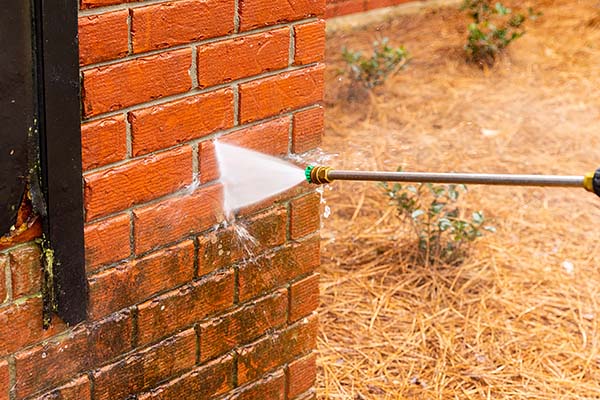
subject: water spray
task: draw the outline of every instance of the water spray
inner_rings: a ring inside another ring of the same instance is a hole
[[[336,180],[355,181],[377,181],[402,182],[457,184],[471,184],[494,185],[547,187],[556,187],[583,188],[600,196],[600,168],[593,172],[588,173],[582,176],[550,175],[504,174],[458,173],[397,172],[336,170],[325,166],[308,166],[305,170],[305,177],[308,182],[314,184],[328,184]]]

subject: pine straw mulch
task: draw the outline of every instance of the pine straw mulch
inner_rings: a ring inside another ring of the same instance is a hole
[[[599,242],[600,199],[582,190],[470,186],[462,205],[466,211],[481,210],[498,231],[475,242],[469,257],[459,267],[410,265],[408,254],[414,250],[414,238],[375,184],[339,182],[326,189],[324,198],[332,211],[323,228],[318,395],[324,399],[520,399],[600,399],[600,263]],[[600,7],[596,0],[580,1],[555,0],[535,2],[544,14],[491,70],[482,70],[461,61],[465,19],[456,9],[448,8],[395,17],[360,30],[330,33],[327,48],[328,67],[326,133],[323,150],[339,154],[329,163],[337,168],[394,169],[437,171],[581,174],[600,166]],[[387,36],[393,44],[405,44],[413,57],[410,65],[368,96],[347,100],[346,82],[335,73],[342,66],[339,48],[368,49],[373,40]]]

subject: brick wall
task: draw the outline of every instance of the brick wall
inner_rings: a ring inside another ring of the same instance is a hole
[[[312,399],[315,374],[316,308],[318,303],[319,227],[319,198],[305,185],[242,211],[238,218],[259,241],[253,261],[245,261],[241,243],[232,227],[216,226],[222,221],[221,194],[212,143],[214,137],[276,155],[307,151],[319,144],[323,126],[323,69],[325,0],[193,0],[130,2],[119,0],[81,0],[79,24],[82,92],[82,144],[85,193],[85,220],[86,266],[90,288],[89,321],[69,328],[55,318],[49,330],[42,330],[40,250],[33,241],[0,251],[0,400],[41,399],[142,399],[226,398],[241,399]]]
[[[394,6],[414,0],[326,0],[326,17],[328,18],[350,14],[363,12],[379,8]]]

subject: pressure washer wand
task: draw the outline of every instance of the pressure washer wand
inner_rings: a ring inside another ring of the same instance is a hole
[[[335,170],[329,167],[321,166],[308,166],[305,171],[306,178],[309,183],[318,184],[330,183],[336,180],[361,181],[379,181],[412,182],[458,184],[472,184],[495,185],[554,187],[576,187],[583,188],[600,196],[600,168],[595,171],[582,176],[540,175],[496,174],[464,173],[440,173],[406,172],[364,171]]]

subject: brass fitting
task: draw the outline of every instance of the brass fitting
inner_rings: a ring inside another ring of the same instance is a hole
[[[591,172],[589,173],[588,173],[584,176],[584,180],[583,185],[586,190],[590,192],[594,192],[594,184],[593,184],[595,172]]]
[[[333,180],[329,178],[328,174],[333,168],[322,166],[315,166],[313,167],[308,167],[307,170],[309,177],[309,182],[315,184],[324,184],[333,182]]]

